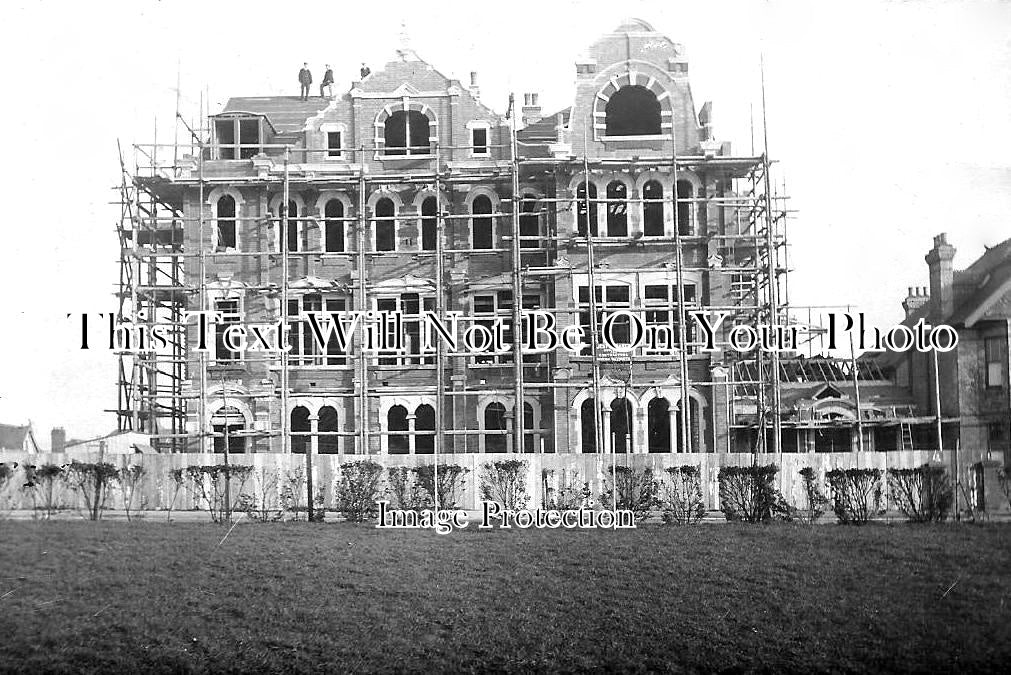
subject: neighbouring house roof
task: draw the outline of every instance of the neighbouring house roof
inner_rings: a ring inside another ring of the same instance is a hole
[[[562,121],[563,125],[568,125],[569,118],[571,111],[570,107],[542,117],[538,122],[528,125],[517,133],[517,141],[527,143],[553,143],[557,141],[556,132],[557,118],[560,113],[563,117]]]
[[[989,249],[966,269],[955,273],[955,286],[962,286],[963,297],[958,301],[952,314],[945,322],[951,325],[964,325],[970,327],[984,315],[993,305],[1011,290],[1011,237],[1003,242]]]
[[[18,425],[0,424],[0,449],[21,451],[26,449],[31,452],[40,452],[39,447],[35,439],[33,431],[30,424],[22,426]]]

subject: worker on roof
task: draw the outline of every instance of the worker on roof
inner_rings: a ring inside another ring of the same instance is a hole
[[[363,62],[361,65],[360,74],[361,79],[365,79],[371,72],[370,68]]]
[[[309,95],[309,88],[312,82],[312,75],[308,68],[308,64],[306,61],[300,71],[298,77],[301,87],[300,99],[307,102]]]
[[[322,81],[320,85],[320,97],[324,99],[324,89],[326,89],[330,98],[333,98],[332,86],[334,82],[332,69],[329,64],[326,64],[326,70]]]

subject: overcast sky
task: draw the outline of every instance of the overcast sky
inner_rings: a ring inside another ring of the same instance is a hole
[[[147,143],[172,139],[176,76],[180,77],[184,115],[195,118],[202,92],[215,113],[229,96],[298,94],[297,70],[307,60],[318,82],[325,62],[334,66],[338,90],[345,92],[363,60],[376,69],[395,56],[403,21],[417,54],[447,75],[463,79],[478,70],[483,100],[502,113],[510,92],[539,91],[546,114],[572,104],[575,57],[626,16],[640,17],[687,48],[695,105],[713,100],[716,136],[742,154],[750,152],[750,115],[760,122],[760,54],[765,60],[769,150],[798,212],[791,224],[791,301],[796,305],[858,304],[878,326],[898,322],[907,285],[928,285],[923,257],[936,233],[946,231],[958,251],[956,266],[967,266],[988,246],[1011,236],[1011,2],[645,2],[394,2],[133,2],[8,2],[0,9],[5,95],[1,115],[8,157],[2,170],[7,197],[0,260],[0,423],[23,423],[30,418],[45,447],[51,426],[65,425],[69,436],[81,438],[113,430],[116,360],[110,352],[76,350],[77,328],[65,314],[114,311],[118,269],[113,186],[120,180],[116,144]]]

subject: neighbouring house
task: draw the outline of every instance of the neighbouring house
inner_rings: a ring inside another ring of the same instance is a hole
[[[958,345],[953,351],[940,354],[935,367],[933,354],[914,351],[892,352],[878,360],[882,366],[893,370],[896,384],[908,388],[917,406],[934,411],[938,402],[944,423],[944,439],[947,449],[958,448],[966,463],[1011,450],[1011,383],[1009,377],[1009,330],[1011,326],[1011,238],[992,247],[964,270],[955,270],[952,263],[956,250],[943,233],[934,237],[933,248],[925,255],[930,287],[911,288],[903,304],[905,314],[904,325],[911,326],[921,319],[932,325],[948,324],[958,332]]]
[[[35,437],[31,422],[25,425],[0,424],[0,451],[6,451],[36,453],[41,452]]]

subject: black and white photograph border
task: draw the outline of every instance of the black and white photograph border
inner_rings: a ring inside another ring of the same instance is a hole
[[[1011,3],[994,1],[716,2],[387,2],[375,7],[311,1],[77,3],[53,0],[10,3],[1,10],[8,186],[0,290],[0,672],[838,672],[1005,671],[1011,658],[1011,216]]]

